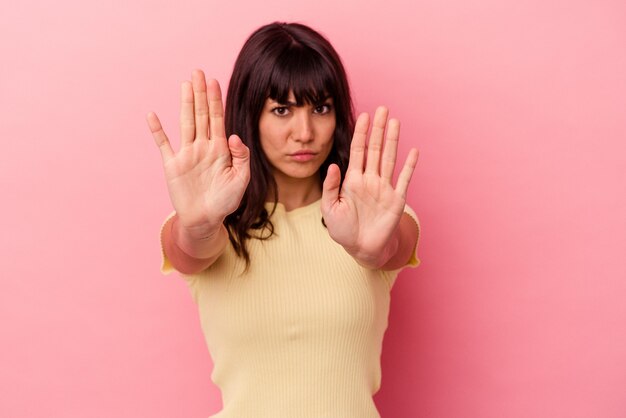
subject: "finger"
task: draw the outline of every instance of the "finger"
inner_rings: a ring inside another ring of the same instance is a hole
[[[195,135],[194,108],[192,84],[188,81],[186,81],[181,84],[181,99],[180,124],[181,146],[192,143],[194,139]]]
[[[387,123],[388,109],[382,106],[376,109],[374,117],[372,129],[367,147],[367,161],[365,171],[366,173],[379,174],[380,159],[384,136],[385,128]]]
[[[369,116],[366,112],[359,115],[355,124],[355,129],[350,148],[350,156],[348,168],[348,171],[356,171],[362,175],[365,156],[365,144],[369,126]]]
[[[193,95],[194,103],[195,131],[195,137],[201,139],[208,139],[209,119],[208,120],[209,110],[207,99],[207,87],[203,71],[197,69],[192,72]]]
[[[245,170],[249,171],[249,160],[250,152],[248,148],[237,135],[231,135],[228,141],[228,145],[232,158],[232,165],[237,171],[241,171]]]
[[[224,110],[220,86],[217,80],[211,79],[208,83],[208,90],[210,126],[210,139],[226,139],[224,116]]]
[[[340,184],[341,176],[339,167],[335,164],[331,164],[328,168],[326,177],[323,183],[322,198],[321,202],[322,206],[326,210],[328,210],[338,201],[339,197]]]
[[[174,153],[172,149],[169,141],[156,114],[154,112],[150,112],[146,117],[150,131],[152,132],[155,142],[159,148],[162,157],[164,162],[165,162],[174,156]]]
[[[399,138],[400,122],[396,119],[390,119],[388,123],[387,136],[385,142],[381,164],[381,177],[389,183],[391,183],[395,166],[397,155],[397,147]]]
[[[407,190],[418,159],[419,154],[418,149],[412,148],[409,153],[406,160],[402,170],[398,178],[398,181],[395,190],[400,193],[403,198],[406,199]]]

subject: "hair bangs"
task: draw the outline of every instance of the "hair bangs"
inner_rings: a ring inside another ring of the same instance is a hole
[[[322,104],[327,97],[336,97],[337,86],[335,84],[336,77],[332,68],[315,50],[300,46],[295,48],[289,48],[278,58],[269,79],[268,96],[280,103],[287,103],[289,99],[289,93],[293,92],[297,107],[307,104],[317,105]]]

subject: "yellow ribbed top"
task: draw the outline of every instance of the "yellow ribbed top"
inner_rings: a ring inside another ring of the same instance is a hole
[[[248,241],[251,263],[248,271],[244,274],[245,264],[229,244],[222,256],[210,267],[201,273],[185,276],[199,309],[200,319],[208,348],[214,364],[212,380],[222,390],[223,408],[214,418],[379,418],[372,396],[379,388],[381,379],[380,360],[383,335],[387,326],[391,288],[399,271],[385,272],[363,268],[339,245],[332,240],[321,221],[320,200],[312,204],[287,212],[280,203],[271,219],[276,234],[266,241],[253,239]],[[172,266],[164,255],[162,269],[164,273],[172,272]],[[407,265],[417,266],[419,261],[414,253]],[[418,222],[413,211],[407,207],[406,211]]]

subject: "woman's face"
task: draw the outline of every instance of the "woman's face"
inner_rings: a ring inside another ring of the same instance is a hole
[[[318,170],[328,156],[333,146],[333,138],[336,122],[335,112],[332,98],[328,98],[319,105],[306,104],[296,107],[295,98],[291,91],[287,103],[279,103],[272,99],[267,98],[259,119],[260,145],[268,161],[273,168],[273,173],[276,180],[310,179],[314,177],[319,181]]]

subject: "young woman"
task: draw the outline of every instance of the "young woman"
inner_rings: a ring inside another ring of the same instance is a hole
[[[212,380],[222,389],[223,409],[215,418],[379,417],[371,396],[379,389],[381,343],[387,324],[390,289],[401,267],[419,264],[416,253],[419,230],[416,216],[405,204],[407,188],[419,154],[411,148],[394,187],[393,177],[399,134],[399,121],[388,118],[387,108],[377,108],[370,131],[370,118],[365,112],[354,121],[349,86],[340,58],[327,40],[309,27],[298,24],[274,23],[260,28],[248,38],[237,59],[229,86],[225,113],[219,85],[197,69],[181,89],[181,148],[175,153],[154,112],[148,115],[148,124],[162,155],[169,194],[175,210],[162,227],[163,271],[177,270],[183,274],[198,305],[203,330],[214,365]]]

